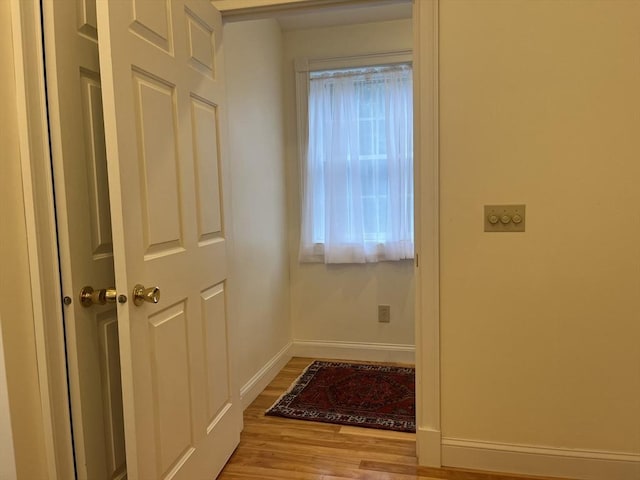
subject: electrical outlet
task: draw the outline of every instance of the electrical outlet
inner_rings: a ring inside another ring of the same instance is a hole
[[[390,305],[378,305],[378,322],[383,323],[390,323]]]

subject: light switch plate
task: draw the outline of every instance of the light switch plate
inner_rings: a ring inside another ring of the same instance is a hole
[[[526,220],[525,211],[525,205],[484,205],[484,232],[524,232]]]

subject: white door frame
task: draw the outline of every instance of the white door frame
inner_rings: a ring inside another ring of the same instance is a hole
[[[438,38],[439,0],[413,0],[414,64],[414,167],[416,267],[416,279],[415,332],[416,354],[417,454],[420,465],[441,467],[440,322],[440,303],[439,284],[440,280],[439,183],[439,99]]]
[[[40,1],[11,0],[14,58],[16,74],[16,89],[20,151],[31,286],[40,392],[47,471],[51,479],[74,479],[75,475],[68,393],[60,281],[52,175],[51,168],[45,84],[45,73]]]
[[[67,381],[55,214],[49,144],[40,5],[36,2],[11,0],[20,149],[30,269],[41,405],[44,421],[43,432],[46,449],[48,473],[51,479],[75,479]],[[417,451],[420,465],[441,466],[440,388],[439,237],[438,61],[438,0],[414,0],[414,68],[415,90],[414,107],[415,127],[416,243],[420,264],[416,268],[416,346]]]

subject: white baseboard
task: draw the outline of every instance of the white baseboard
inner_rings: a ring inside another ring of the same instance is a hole
[[[442,438],[442,464],[446,466],[520,474],[562,477],[583,480],[640,480],[640,455],[633,454],[564,449],[463,440],[450,438]]]
[[[416,434],[416,450],[418,459],[420,465],[425,466],[439,468],[442,464],[441,454],[442,450],[441,445],[441,431],[432,429],[419,427],[418,426]]]
[[[368,361],[398,363],[415,364],[415,346],[411,345],[386,344],[372,343],[338,342],[298,340],[294,340],[292,352],[293,356],[302,357]]]
[[[240,390],[241,400],[243,410],[247,408],[277,375],[292,357],[291,351],[292,349],[292,343],[288,343],[251,378]]]

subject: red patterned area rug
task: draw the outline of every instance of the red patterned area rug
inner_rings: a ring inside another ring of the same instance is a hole
[[[354,426],[415,433],[415,368],[336,362],[314,361],[303,373],[283,396],[267,411],[266,415]]]

